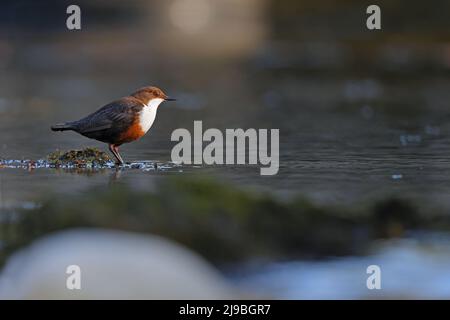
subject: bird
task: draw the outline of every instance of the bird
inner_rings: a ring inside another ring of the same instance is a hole
[[[154,86],[147,86],[139,89],[128,96],[124,97],[105,105],[93,113],[79,120],[70,122],[61,123],[51,126],[51,131],[74,131],[86,137],[100,141],[108,144],[109,149],[116,159],[116,165],[123,165],[124,162],[119,152],[119,148],[122,144],[132,142],[141,138],[151,127],[154,122],[159,105],[165,101],[176,101],[176,99],[169,97],[160,89]]]

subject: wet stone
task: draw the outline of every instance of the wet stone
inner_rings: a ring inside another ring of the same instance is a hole
[[[91,170],[110,169],[114,169],[118,168],[123,169],[135,169],[145,171],[165,171],[181,167],[180,165],[170,162],[159,164],[153,161],[145,161],[126,163],[118,167],[109,154],[96,148],[87,148],[80,150],[75,150],[63,151],[57,150],[49,154],[46,159],[30,160],[0,159],[0,168],[11,168],[31,170],[36,169],[43,169],[58,168],[71,170],[72,169]]]

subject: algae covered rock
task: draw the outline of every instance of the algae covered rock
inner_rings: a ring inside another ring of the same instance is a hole
[[[401,236],[399,229],[403,233],[417,228],[432,229],[450,226],[449,219],[440,219],[439,223],[418,213],[416,207],[405,200],[386,200],[369,204],[363,208],[318,206],[303,197],[299,196],[288,201],[283,201],[269,194],[254,192],[219,182],[214,179],[191,175],[180,177],[169,177],[152,190],[138,190],[124,184],[116,184],[108,187],[90,189],[82,194],[55,197],[51,195],[37,208],[18,213],[19,219],[5,227],[9,232],[0,233],[0,242],[4,244],[4,250],[0,254],[0,263],[9,253],[43,235],[56,231],[79,227],[103,228],[159,235],[176,241],[199,253],[210,261],[218,265],[225,263],[261,259],[313,258],[360,254],[365,253],[374,240],[392,236]],[[391,231],[395,225],[395,234]]]
[[[63,151],[57,150],[51,153],[47,156],[47,160],[50,165],[59,166],[67,165],[76,166],[102,166],[107,164],[113,161],[107,153],[95,148],[88,147],[82,150],[75,150]]]

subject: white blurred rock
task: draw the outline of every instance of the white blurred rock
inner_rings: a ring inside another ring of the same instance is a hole
[[[233,291],[216,271],[196,254],[174,243],[159,237],[122,232],[96,229],[75,229],[50,235],[36,241],[28,247],[14,254],[7,262],[0,275],[0,299],[225,299],[234,297]],[[66,286],[66,280],[70,275],[65,273],[68,265],[78,265],[81,269],[81,289],[68,290]]]

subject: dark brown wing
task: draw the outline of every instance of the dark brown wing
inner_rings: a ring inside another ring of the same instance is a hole
[[[109,143],[113,143],[121,133],[129,128],[135,120],[136,115],[142,110],[143,106],[140,101],[132,97],[126,97],[104,106],[95,112],[82,119],[72,123],[72,124],[77,132],[87,137]]]

